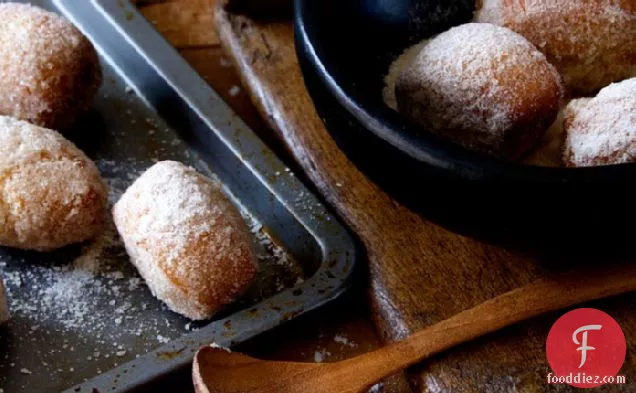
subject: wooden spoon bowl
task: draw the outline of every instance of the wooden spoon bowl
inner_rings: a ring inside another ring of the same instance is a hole
[[[583,302],[620,294],[636,290],[636,264],[605,269],[590,269],[539,280],[526,286],[501,295],[414,334],[402,341],[397,342],[372,352],[339,362],[322,364],[270,361],[260,360],[219,348],[203,347],[195,356],[193,367],[193,380],[197,393],[362,393],[384,378],[433,355],[484,335],[533,317],[572,306]]]

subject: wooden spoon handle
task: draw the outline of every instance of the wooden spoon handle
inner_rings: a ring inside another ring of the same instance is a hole
[[[340,363],[341,371],[348,370],[360,385],[369,386],[385,377],[447,349],[519,322],[546,313],[562,309],[584,302],[611,296],[636,290],[636,264],[601,269],[588,270],[558,275],[548,278],[538,280],[526,286],[503,294],[416,333],[402,341],[394,343],[379,350]]]

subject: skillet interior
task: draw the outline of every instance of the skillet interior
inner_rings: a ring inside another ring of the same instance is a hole
[[[393,59],[413,43],[470,20],[473,10],[472,2],[465,0],[424,0],[418,1],[396,0],[352,0],[339,2],[334,0],[296,0],[296,38],[297,50],[307,85],[322,118],[339,145],[360,168],[396,198],[421,214],[451,228],[474,236],[525,242],[537,240],[562,243],[569,239],[579,244],[582,238],[597,240],[601,238],[615,240],[619,237],[629,237],[625,227],[636,216],[630,207],[629,189],[636,176],[634,164],[581,169],[543,168],[507,163],[468,151],[415,128],[386,106],[382,100],[383,79]]]

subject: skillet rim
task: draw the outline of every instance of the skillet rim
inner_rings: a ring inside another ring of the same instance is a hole
[[[329,67],[330,61],[319,54],[314,43],[316,31],[314,27],[319,18],[312,19],[307,4],[317,0],[294,0],[294,32],[297,50],[301,51],[321,82],[340,105],[346,109],[365,129],[411,158],[422,163],[469,181],[513,183],[542,183],[546,185],[617,184],[636,177],[636,163],[580,168],[547,167],[533,166],[499,160],[479,153],[473,152],[451,142],[444,141],[427,132],[418,132],[409,124],[398,116],[388,116],[389,108],[382,109],[374,108],[338,82],[342,78],[336,67]],[[316,1],[324,7],[330,2]]]

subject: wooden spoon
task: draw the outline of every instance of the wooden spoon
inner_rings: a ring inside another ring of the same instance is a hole
[[[521,321],[546,313],[569,307],[580,303],[636,290],[636,263],[607,269],[589,270],[559,275],[536,281],[526,286],[501,295],[414,334],[404,340],[356,357],[335,363],[301,363],[258,360],[244,355],[210,347],[202,347],[195,357],[193,367],[193,380],[197,393],[364,393],[377,382],[405,368],[447,349]]]

